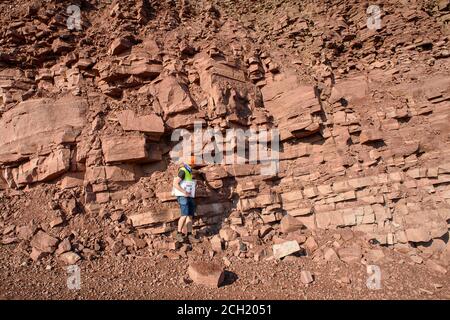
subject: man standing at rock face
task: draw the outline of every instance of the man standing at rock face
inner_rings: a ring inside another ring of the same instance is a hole
[[[173,186],[174,192],[177,196],[177,200],[180,206],[181,216],[178,222],[178,225],[176,238],[178,242],[183,242],[192,238],[192,229],[193,217],[195,213],[195,202],[193,196],[195,190],[191,190],[196,187],[192,178],[193,172],[193,168],[195,164],[195,157],[193,156],[187,161],[183,162],[178,171],[178,176],[174,179]],[[186,228],[187,234],[182,233],[184,228]]]

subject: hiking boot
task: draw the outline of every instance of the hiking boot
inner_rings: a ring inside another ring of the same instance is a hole
[[[175,237],[175,238],[177,242],[182,243],[185,241],[185,236],[184,238],[183,234],[178,232]]]
[[[187,239],[188,239],[190,243],[199,243],[200,241],[201,240],[197,239],[197,237],[191,234],[190,233],[187,237]]]

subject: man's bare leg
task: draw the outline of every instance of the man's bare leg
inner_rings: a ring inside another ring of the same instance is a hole
[[[183,229],[186,223],[186,221],[188,217],[186,216],[181,216],[178,222],[178,232],[181,233],[183,232]]]
[[[193,221],[192,216],[187,216],[186,222],[187,232],[188,236],[190,234],[192,234],[193,225]]]
[[[186,225],[187,216],[181,216],[178,222],[177,235],[177,241],[182,242],[184,241],[183,236],[183,230]]]

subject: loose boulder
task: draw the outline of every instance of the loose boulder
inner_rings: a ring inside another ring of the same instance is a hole
[[[189,265],[188,272],[189,276],[195,283],[211,287],[219,287],[223,283],[224,279],[224,272],[223,268],[219,265],[214,263],[206,262],[194,262]]]

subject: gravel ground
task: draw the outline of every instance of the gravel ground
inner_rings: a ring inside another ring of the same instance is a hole
[[[450,299],[450,280],[448,276],[431,271],[423,265],[418,265],[404,259],[393,251],[379,263],[382,275],[381,290],[371,290],[366,287],[367,274],[365,265],[359,263],[348,265],[340,261],[332,262],[314,261],[308,257],[291,257],[286,260],[257,262],[250,260],[239,260],[231,258],[232,265],[226,269],[225,283],[220,288],[210,289],[190,282],[187,276],[188,259],[173,260],[157,256],[153,257],[105,257],[92,261],[83,261],[79,264],[81,281],[80,290],[69,290],[67,284],[68,273],[65,266],[45,263],[33,264],[29,263],[26,258],[13,255],[13,247],[3,246],[0,250],[1,263],[0,268],[0,296],[4,299],[183,299],[207,300],[212,299],[391,299]],[[315,281],[309,285],[302,284],[299,273],[303,270],[312,271]]]

